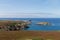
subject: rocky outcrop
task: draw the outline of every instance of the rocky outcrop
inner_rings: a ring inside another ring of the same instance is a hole
[[[29,26],[28,25],[32,23],[29,21],[1,21],[0,24],[0,29],[7,30],[8,31],[19,30],[23,30],[27,28],[29,28]]]
[[[47,22],[38,22],[37,25],[41,25],[46,26],[47,25],[51,25],[51,23]]]

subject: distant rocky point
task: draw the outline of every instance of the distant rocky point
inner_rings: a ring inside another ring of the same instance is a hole
[[[18,30],[25,30],[23,29],[30,27],[28,25],[32,24],[31,23],[31,21],[27,21],[19,20],[0,20],[0,29],[3,30],[11,31]]]

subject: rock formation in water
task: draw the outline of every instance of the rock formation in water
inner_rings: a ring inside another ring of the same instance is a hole
[[[47,22],[38,22],[37,25],[43,25],[41,26],[51,25],[51,23]]]

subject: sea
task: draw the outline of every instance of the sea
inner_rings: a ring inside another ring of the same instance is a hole
[[[29,25],[28,24],[29,28],[25,30],[30,30],[43,31],[49,31],[60,30],[60,18],[0,18],[0,20],[28,20],[26,21],[31,20],[32,23]],[[52,24],[53,25],[47,26],[49,25],[44,26],[42,25],[43,26],[35,24],[39,22],[48,22]]]

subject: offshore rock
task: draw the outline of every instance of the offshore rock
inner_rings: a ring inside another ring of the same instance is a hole
[[[44,26],[48,25],[48,26],[52,24],[48,22],[38,22],[37,25],[41,25]]]

